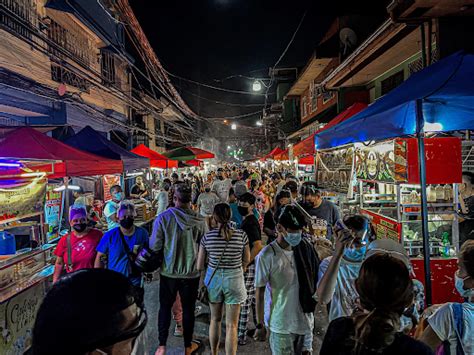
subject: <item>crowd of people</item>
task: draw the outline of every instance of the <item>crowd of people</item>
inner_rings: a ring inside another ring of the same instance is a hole
[[[315,181],[302,182],[293,175],[256,169],[248,170],[237,166],[217,169],[206,176],[173,174],[159,182],[155,193],[149,193],[140,178],[130,191],[134,198],[152,198],[157,211],[151,234],[135,224],[136,212],[133,203],[124,199],[122,188],[117,185],[110,188],[111,199],[103,209],[109,230],[103,234],[88,223],[88,213],[82,204],[76,202],[69,210],[71,232],[60,240],[56,249],[54,284],[40,307],[34,329],[33,354],[146,354],[141,337],[147,321],[144,282],[150,270],[159,269],[158,355],[166,353],[172,318],[176,323],[173,335],[183,336],[186,355],[203,351],[204,343],[195,336],[195,315],[199,301],[210,305],[209,341],[211,354],[218,355],[221,338],[221,325],[225,318],[225,354],[234,354],[252,338],[258,341],[268,341],[272,354],[313,354],[314,316],[317,306],[328,308],[329,324],[319,354],[474,354],[474,240],[465,241],[459,253],[458,270],[454,276],[457,291],[465,299],[465,303],[450,303],[425,309],[423,285],[415,279],[409,259],[402,245],[392,240],[375,240],[369,219],[362,215],[342,216],[338,206],[323,198]]]

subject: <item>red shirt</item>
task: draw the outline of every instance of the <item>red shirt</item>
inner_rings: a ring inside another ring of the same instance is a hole
[[[66,272],[70,272],[85,268],[93,268],[96,255],[96,248],[102,237],[103,233],[96,229],[91,229],[87,234],[79,238],[76,235],[73,231],[70,239],[71,245],[72,267],[72,271],[71,271],[66,268]],[[60,239],[54,253],[57,256],[63,258],[65,265],[68,265],[67,234]]]

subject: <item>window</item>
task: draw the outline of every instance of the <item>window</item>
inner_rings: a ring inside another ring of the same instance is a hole
[[[93,50],[88,38],[86,35],[78,30],[71,30],[65,28],[53,20],[50,20],[48,31],[48,37],[58,46],[49,46],[52,54],[64,60],[64,55],[56,48],[58,47],[68,52],[71,57],[78,62],[88,67],[92,60],[93,54]]]
[[[0,25],[20,36],[32,39],[32,29],[38,28],[39,23],[38,19],[39,19],[36,9],[35,4],[33,0],[0,0]]]
[[[108,85],[114,85],[118,84],[118,80],[116,73],[116,57],[110,52],[106,50],[101,50],[101,67],[102,83]]]
[[[334,98],[335,94],[333,91],[324,91],[322,94],[322,99],[323,105],[325,104]]]
[[[404,80],[404,75],[403,70],[400,70],[400,71],[390,76],[382,81],[381,82],[381,95],[384,95],[401,84]]]

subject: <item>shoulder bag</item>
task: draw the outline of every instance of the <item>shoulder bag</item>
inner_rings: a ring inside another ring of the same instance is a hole
[[[67,235],[66,239],[67,245],[67,256],[68,260],[66,266],[67,273],[68,272],[72,272],[73,270],[72,254],[71,235],[72,232],[71,232]]]

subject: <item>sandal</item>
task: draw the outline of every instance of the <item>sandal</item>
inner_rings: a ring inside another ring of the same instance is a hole
[[[242,338],[239,338],[238,341],[238,345],[243,346],[247,345],[247,340]]]
[[[205,348],[205,347],[202,341],[196,339],[192,341],[191,346],[185,348],[185,355],[199,354],[202,353]]]

